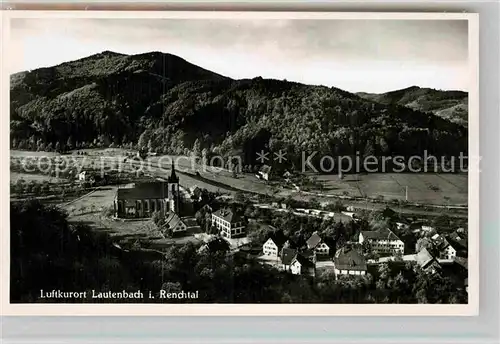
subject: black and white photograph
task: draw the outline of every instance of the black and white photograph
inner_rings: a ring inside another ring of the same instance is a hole
[[[407,305],[416,305],[420,313],[433,305],[464,306],[449,309],[466,313],[477,303],[478,283],[478,137],[476,25],[476,17],[465,14],[392,14],[197,13],[101,14],[54,13],[35,15],[12,14],[5,22],[4,77],[5,121],[9,117],[10,214],[5,211],[4,232],[7,256],[9,305],[97,304],[103,308],[126,303],[160,308],[238,304],[243,315],[246,307],[277,305],[284,315],[301,312],[290,304],[318,305],[330,315],[338,307],[355,307],[359,316],[378,306],[392,305],[393,314]]]

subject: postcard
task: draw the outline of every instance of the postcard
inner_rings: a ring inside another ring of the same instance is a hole
[[[10,188],[2,193],[2,312],[7,315],[332,315],[477,315],[479,301],[479,162],[478,15],[463,13],[408,13],[104,11],[14,11],[3,11],[2,114],[5,141],[3,177],[10,180]]]

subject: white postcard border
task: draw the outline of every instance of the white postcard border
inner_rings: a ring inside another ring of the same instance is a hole
[[[468,178],[469,266],[469,303],[464,305],[443,305],[425,304],[417,305],[379,304],[195,304],[11,304],[9,300],[10,238],[9,205],[10,197],[7,183],[3,183],[0,212],[2,220],[1,241],[1,298],[0,309],[2,315],[47,316],[72,315],[93,316],[98,315],[109,316],[259,316],[381,316],[476,316],[479,312],[479,164],[470,169]],[[1,19],[2,37],[1,89],[0,96],[2,125],[0,158],[4,167],[0,171],[2,180],[10,180],[8,167],[10,163],[9,142],[9,76],[4,67],[16,56],[9,55],[10,33],[10,18],[96,18],[205,19],[311,19],[322,20],[337,19],[362,20],[467,20],[469,24],[469,68],[470,76],[469,99],[469,161],[480,160],[479,139],[479,15],[472,13],[349,12],[270,12],[202,11],[115,11],[2,11]]]

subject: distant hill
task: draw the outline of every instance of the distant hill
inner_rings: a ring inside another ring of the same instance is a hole
[[[177,56],[155,52],[131,56],[110,52],[103,53],[55,66],[11,75],[11,146],[19,149],[62,150],[66,148],[119,145],[175,154],[206,149],[210,153],[223,155],[240,154],[246,163],[254,163],[255,153],[263,149],[287,151],[288,162],[300,160],[302,152],[315,152],[332,155],[377,154],[394,154],[406,156],[428,152],[441,155],[456,155],[467,148],[467,130],[463,127],[429,113],[425,113],[392,103],[385,105],[336,88],[259,78],[239,80],[233,80],[194,65]]]
[[[395,104],[408,107],[418,111],[431,112],[438,116],[448,120],[462,125],[467,126],[468,116],[468,93],[461,91],[449,91],[437,90],[429,88],[422,88],[415,86],[381,94],[366,93],[362,92],[356,93],[360,97],[381,103],[386,105],[391,104]]]

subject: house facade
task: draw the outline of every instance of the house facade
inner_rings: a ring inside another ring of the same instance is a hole
[[[333,261],[334,263],[334,272],[336,276],[341,275],[348,275],[361,276],[366,275],[367,269],[367,265],[365,260],[362,254],[358,251],[356,249],[344,247],[336,251]]]
[[[280,253],[280,267],[279,265],[280,270],[287,271],[291,271],[291,266],[298,252],[296,249],[287,248],[283,248]]]
[[[220,231],[221,235],[227,238],[232,238],[244,236],[246,232],[246,224],[245,220],[242,215],[236,214],[232,209],[220,209],[212,214],[212,225],[216,227]]]
[[[302,255],[300,254],[296,254],[292,261],[290,265],[290,271],[292,274],[299,275],[304,275],[315,276],[315,264],[311,261]]]
[[[321,255],[329,255],[330,253],[330,249],[333,249],[333,247],[329,247],[332,245],[329,245],[323,240],[322,239],[317,232],[314,232],[311,236],[307,241],[306,243],[309,250],[314,250],[316,254]]]
[[[131,188],[121,188],[117,189],[114,200],[114,209],[115,217],[122,218],[141,218],[150,217],[154,212],[158,211],[166,214],[169,212],[178,213],[180,204],[179,180],[175,173],[175,169],[172,164],[172,171],[170,176],[166,182],[162,181],[157,181],[134,184]]]
[[[372,251],[376,253],[388,253],[393,254],[398,253],[404,254],[404,244],[391,230],[387,229],[375,231],[362,231],[359,235],[359,244],[363,244],[364,242],[368,242],[372,247]]]
[[[263,253],[264,255],[273,257],[278,258],[280,254],[280,252],[286,240],[286,238],[278,237],[277,235],[273,235],[268,238],[268,239],[263,245]]]
[[[418,252],[415,257],[417,263],[425,272],[433,274],[440,270],[440,266],[436,259],[430,253],[426,248],[424,248]]]
[[[269,181],[271,178],[271,166],[265,165],[263,165],[260,169],[257,174],[258,177],[267,181]]]

